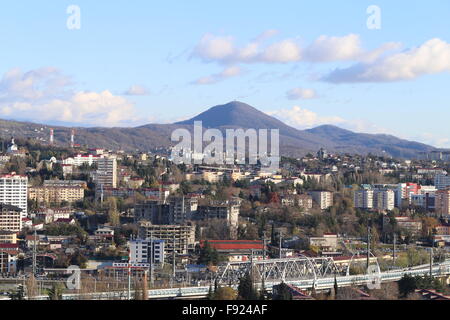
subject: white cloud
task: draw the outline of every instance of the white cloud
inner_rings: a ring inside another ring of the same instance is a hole
[[[420,133],[420,134],[413,137],[413,140],[420,141],[426,144],[439,148],[450,148],[450,138],[448,138],[440,134],[434,134],[427,132],[423,132],[425,133]]]
[[[323,78],[323,80],[334,83],[357,82],[389,82],[415,79],[421,76],[426,75],[450,71],[450,44],[440,39],[435,38],[428,41],[416,48],[411,49],[404,52],[394,54],[378,59],[371,63],[359,63],[347,68],[335,70]]]
[[[331,37],[324,35],[321,36],[312,43],[309,47],[305,49],[305,57],[308,61],[319,62],[354,60],[358,58],[364,51],[361,46],[359,35],[354,34],[350,34],[343,37]]]
[[[301,58],[301,49],[295,41],[287,39],[289,40],[284,40],[280,42],[275,43],[266,48],[261,54],[259,60],[264,62],[275,63],[283,63],[299,61]]]
[[[302,48],[296,39],[286,39],[263,45],[263,42],[277,34],[277,30],[268,30],[251,41],[241,46],[236,46],[234,37],[230,36],[216,36],[212,34],[208,34],[204,35],[194,50],[192,56],[195,56],[206,62],[216,62],[224,64],[251,63],[289,63],[301,61],[306,61],[318,63],[324,62],[343,61],[357,61],[370,62],[381,56],[386,52],[391,50],[398,49],[400,45],[397,43],[386,43],[372,51],[368,51],[362,48],[360,37],[355,34],[351,34],[340,37],[333,37],[322,35],[306,48]]]
[[[124,95],[135,96],[143,96],[148,95],[150,94],[149,90],[145,87],[140,85],[134,85],[132,86],[124,92]]]
[[[322,116],[310,110],[297,106],[295,106],[290,109],[282,109],[269,112],[266,113],[277,118],[287,124],[295,128],[302,130],[309,129],[323,125],[335,125],[348,130],[356,132],[377,134],[381,133],[390,134],[389,130],[378,126],[370,121],[358,119],[356,120],[348,120],[338,116]]]
[[[268,30],[253,40],[241,47],[236,47],[233,36],[216,36],[212,34],[205,34],[194,49],[193,55],[206,62],[217,62],[225,64],[248,63],[255,63],[259,62],[272,63],[283,63],[299,61],[301,57],[301,48],[294,40],[288,39],[273,43],[267,46],[263,47],[262,42],[274,36],[277,32],[276,30]]]
[[[291,109],[282,109],[266,113],[277,118],[289,125],[299,129],[309,129],[318,126],[326,124],[335,124],[333,125],[341,124],[345,122],[345,120],[341,118],[336,116],[330,117],[323,117],[312,111],[303,108],[299,106],[295,106]]]
[[[193,84],[201,85],[205,85],[214,84],[223,81],[228,78],[235,77],[241,74],[242,73],[242,69],[240,67],[236,66],[232,66],[225,68],[222,72],[205,77],[200,78],[193,82]]]
[[[289,90],[286,94],[287,98],[290,100],[309,99],[313,99],[317,97],[316,91],[314,89],[300,88],[296,88]]]
[[[134,113],[134,105],[123,97],[113,95],[110,91],[106,90],[101,92],[73,91],[69,86],[70,82],[68,77],[64,76],[56,68],[43,68],[23,73],[20,69],[13,69],[7,72],[0,81],[0,115],[16,119],[25,119],[35,121],[60,121],[93,125],[116,125],[127,124],[138,120]]]

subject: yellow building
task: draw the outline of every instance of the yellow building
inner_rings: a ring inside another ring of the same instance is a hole
[[[10,231],[0,230],[0,244],[4,244],[7,243],[12,244],[16,244],[17,242],[17,236],[16,232]]]
[[[54,187],[52,186],[43,186],[39,187],[29,187],[29,199],[36,201],[39,203],[56,203],[67,202],[72,203],[84,199],[84,190],[82,187],[76,186]]]

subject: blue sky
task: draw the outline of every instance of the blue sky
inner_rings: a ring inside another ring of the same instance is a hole
[[[235,100],[246,102],[298,128],[303,129],[329,123],[360,132],[389,133],[443,147],[450,147],[450,127],[447,123],[450,117],[448,84],[450,79],[450,2],[445,0],[417,1],[367,1],[359,0],[335,1],[163,1],[49,1],[16,1],[2,5],[0,12],[0,35],[2,46],[0,53],[0,117],[50,123],[67,123],[75,125],[127,126],[155,122],[172,122],[193,116],[212,106]],[[366,23],[370,15],[366,11],[371,4],[381,9],[381,29],[370,30]],[[80,8],[81,29],[67,29],[67,21],[72,15],[66,11],[71,4]]]

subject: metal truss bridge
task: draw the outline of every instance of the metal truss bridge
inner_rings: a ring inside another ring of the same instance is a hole
[[[285,281],[307,279],[317,279],[342,273],[342,269],[336,266],[333,259],[329,257],[313,258],[304,257],[288,259],[279,259],[261,260],[250,262],[232,262],[219,266],[216,279],[216,283],[224,285],[237,284],[241,278],[248,273],[252,274],[254,280],[260,282]]]
[[[349,266],[337,266],[332,258],[314,258],[300,257],[291,259],[278,259],[247,262],[232,262],[219,266],[216,275],[215,281],[220,284],[237,288],[240,277],[244,276],[247,272],[251,272],[255,280],[255,287],[260,288],[264,285],[265,289],[270,292],[273,286],[283,282],[293,285],[302,290],[328,290],[334,287],[335,280],[340,288],[356,285],[367,285],[374,282],[383,283],[398,281],[405,275],[418,276],[431,275],[437,277],[450,277],[450,260],[431,266],[428,264],[400,270],[380,272],[379,267],[375,273],[356,275],[349,275],[348,270]],[[151,299],[168,299],[201,298],[207,296],[210,286],[200,286],[196,287],[189,287],[162,289],[150,289],[147,296]],[[114,292],[100,292],[84,294],[83,298],[102,300],[111,299],[127,299],[127,291],[118,291]],[[62,298],[68,300],[79,299],[80,294],[64,294]],[[46,295],[36,299],[49,299]]]

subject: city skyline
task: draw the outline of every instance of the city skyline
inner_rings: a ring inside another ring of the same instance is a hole
[[[123,1],[113,3],[80,1],[72,2],[62,1],[57,5],[44,5],[47,1],[31,4],[20,1],[4,7],[0,14],[4,27],[0,32],[6,49],[1,52],[0,118],[82,126],[131,126],[150,123],[167,123],[187,119],[213,106],[235,100],[244,101],[298,129],[306,129],[324,124],[331,124],[358,132],[387,133],[439,147],[450,147],[450,130],[444,123],[449,114],[445,107],[450,64],[449,23],[446,16],[450,4],[436,1],[427,4],[416,2],[363,1],[320,5],[294,1],[262,5],[252,1],[243,4],[236,2],[218,3],[211,7],[205,2],[152,4],[137,0],[132,7]],[[374,4],[381,12],[379,29],[369,29],[367,23],[372,14],[366,10]],[[67,9],[74,4],[80,11],[80,28],[70,29],[67,24],[75,12]]]

